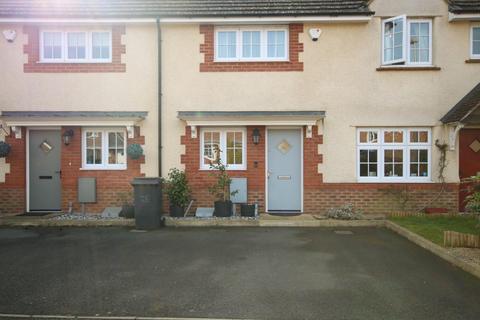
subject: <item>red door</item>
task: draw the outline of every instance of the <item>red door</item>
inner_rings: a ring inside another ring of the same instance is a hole
[[[459,173],[460,179],[471,177],[480,173],[480,129],[461,129],[459,136]],[[459,200],[459,209],[461,212],[465,211],[465,198],[469,194],[468,190],[469,184],[464,183],[460,185]]]

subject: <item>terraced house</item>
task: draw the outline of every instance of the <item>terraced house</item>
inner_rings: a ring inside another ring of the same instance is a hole
[[[194,206],[211,207],[214,202],[207,188],[213,183],[209,164],[217,155],[227,164],[230,176],[247,178],[247,202],[259,204],[260,212],[286,211],[315,213],[350,202],[368,213],[385,212],[406,203],[410,208],[437,207],[455,211],[464,209],[460,179],[480,172],[480,0],[292,0],[224,0],[0,0],[0,122],[0,138],[12,147],[7,156],[0,159],[0,214],[13,214],[27,211],[80,210],[78,179],[95,177],[96,202],[86,204],[87,212],[101,212],[105,207],[118,205],[118,193],[129,190],[132,177],[164,175],[172,167],[185,168],[193,191]],[[145,156],[135,160],[125,155],[128,144],[142,144]]]

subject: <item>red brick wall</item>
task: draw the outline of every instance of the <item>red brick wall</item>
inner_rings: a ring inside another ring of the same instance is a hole
[[[324,183],[318,187],[305,189],[304,196],[304,212],[312,214],[324,213],[330,208],[335,208],[349,203],[354,205],[358,209],[367,214],[385,214],[393,212],[414,212],[425,207],[447,208],[451,212],[457,212],[458,184],[447,184],[443,192],[441,192],[442,184],[422,183],[401,184],[375,183]]]
[[[259,72],[270,71],[303,71],[303,62],[299,62],[299,53],[303,51],[303,43],[299,43],[299,33],[303,33],[303,24],[289,24],[289,61],[277,62],[214,62],[214,25],[200,25],[200,33],[204,35],[204,43],[200,45],[200,52],[204,54],[204,62],[200,64],[200,72],[250,72],[255,71]]]
[[[25,178],[26,174],[26,166],[25,168],[26,160],[26,132],[25,128],[22,128],[22,139],[16,139],[14,134],[5,137],[5,142],[9,143],[12,147],[10,153],[6,158],[6,163],[10,164],[10,173],[6,174],[6,179],[5,183],[0,183],[0,215],[6,215],[17,214],[25,212],[25,188],[26,182]]]
[[[62,145],[61,161],[62,171],[62,207],[64,211],[68,211],[69,203],[71,201],[75,212],[80,211],[80,205],[77,200],[77,186],[79,177],[95,177],[97,184],[97,203],[86,204],[86,211],[89,213],[99,213],[103,211],[105,207],[112,206],[120,206],[121,202],[119,198],[119,193],[131,192],[132,188],[130,184],[134,177],[144,176],[140,171],[140,166],[144,161],[144,157],[137,160],[127,159],[127,170],[80,170],[82,161],[81,157],[82,153],[81,148],[81,127],[63,127],[62,132],[69,129],[74,129],[74,135],[72,141],[68,146]],[[134,138],[128,139],[127,144],[135,143],[144,144],[144,137],[139,135],[139,128],[136,126]]]
[[[190,212],[194,212],[196,207],[212,207],[215,199],[208,191],[208,187],[215,183],[215,177],[211,177],[212,171],[206,170],[199,170],[200,166],[200,137],[192,139],[190,127],[186,127],[186,131],[185,135],[181,137],[181,142],[185,147],[185,154],[181,155],[181,163],[185,165],[185,170],[190,185],[192,189],[192,197],[195,201],[193,206]],[[252,144],[252,136],[254,127],[247,127],[247,170],[243,170],[227,171],[231,177],[243,177],[247,178],[248,199],[249,203],[253,203],[258,202],[261,211],[264,211],[265,171],[265,127],[258,127],[261,135],[260,141],[258,145]]]
[[[125,33],[125,25],[116,25],[112,26],[112,62],[108,63],[39,63],[40,58],[39,37],[39,26],[25,25],[22,32],[28,36],[28,43],[24,47],[24,52],[28,57],[28,61],[24,65],[24,73],[89,73],[112,72],[126,72],[126,65],[121,62],[121,55],[126,53],[126,47],[121,42],[121,38]]]

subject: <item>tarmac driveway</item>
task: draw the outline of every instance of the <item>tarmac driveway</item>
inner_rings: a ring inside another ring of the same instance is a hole
[[[337,234],[334,229],[296,228],[165,229],[138,234],[121,228],[93,229],[0,229],[0,313],[124,316],[122,315],[149,316],[278,319],[480,319],[480,281],[393,233],[382,228],[360,228],[348,229],[354,234]]]

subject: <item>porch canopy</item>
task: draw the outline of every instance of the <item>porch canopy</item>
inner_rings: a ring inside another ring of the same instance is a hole
[[[312,126],[316,125],[325,118],[325,111],[179,111],[177,117],[181,120],[185,121],[187,125],[191,127],[191,134],[194,139],[197,135],[197,126],[244,126],[251,125],[274,126],[307,126],[307,137],[311,137]]]
[[[456,138],[459,132],[459,130],[466,126],[480,125],[480,83],[479,83],[439,120],[450,127],[450,149],[454,151]]]
[[[457,123],[479,125],[480,123],[480,82],[465,96],[445,115],[440,119],[444,124],[448,124]]]
[[[148,112],[128,111],[40,111],[0,111],[0,119],[6,127],[9,127],[15,134],[16,138],[21,138],[21,127],[30,126],[40,126],[44,127],[53,126],[118,126],[127,128],[128,137],[133,137],[134,126],[146,118]]]

